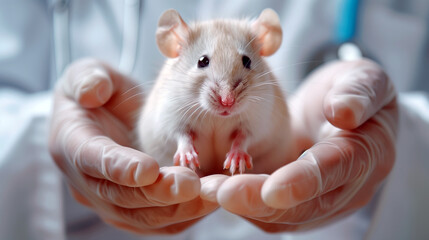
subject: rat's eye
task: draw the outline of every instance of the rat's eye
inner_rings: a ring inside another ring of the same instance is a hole
[[[205,55],[204,55],[201,57],[200,58],[198,62],[198,68],[204,68],[208,66],[210,61],[208,57]]]
[[[251,63],[251,61],[249,57],[245,55],[243,55],[242,60],[243,66],[246,68],[250,69]]]

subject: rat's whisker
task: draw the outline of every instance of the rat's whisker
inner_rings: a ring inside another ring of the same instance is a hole
[[[141,93],[137,93],[125,99],[113,107],[113,110],[116,110],[119,106],[128,101],[138,96],[143,95],[145,94],[142,92]]]

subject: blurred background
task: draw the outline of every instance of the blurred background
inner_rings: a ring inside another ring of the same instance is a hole
[[[73,231],[95,231],[94,236],[116,236],[117,232],[105,229],[97,217],[71,200],[61,181],[61,177],[49,156],[46,143],[51,105],[52,90],[67,64],[80,58],[91,57],[101,59],[148,86],[154,81],[165,59],[158,50],[155,41],[155,33],[158,19],[162,12],[170,8],[176,8],[186,22],[216,18],[257,17],[262,10],[269,7],[278,12],[283,26],[283,42],[279,51],[267,59],[285,90],[291,94],[312,69],[326,61],[337,58],[338,49],[344,42],[354,43],[362,54],[378,62],[388,74],[401,94],[429,91],[429,0],[284,0],[208,0],[196,1],[80,0],[0,0],[0,239],[40,239],[36,233],[42,233],[55,239],[65,232],[72,235]],[[388,229],[397,229],[406,236],[419,236],[427,223],[419,221],[429,212],[418,208],[428,199],[427,188],[426,176],[429,163],[422,163],[411,172],[407,170],[407,163],[394,170],[403,177],[394,183],[390,191],[403,187],[408,189],[413,185],[414,191],[407,201],[398,200],[389,203],[399,212],[380,213],[385,219],[402,218],[390,225]],[[425,105],[421,109],[423,115],[429,119],[429,108]],[[423,131],[419,138],[429,142],[427,131]],[[365,232],[369,231],[368,222],[358,228]],[[408,155],[399,153],[397,157],[407,159]],[[372,228],[372,233],[377,233],[377,229]],[[422,154],[419,158],[428,158]],[[105,232],[99,233],[98,228]]]

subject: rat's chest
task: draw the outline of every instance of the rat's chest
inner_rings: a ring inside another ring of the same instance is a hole
[[[205,169],[212,169],[217,168],[223,166],[223,161],[225,161],[225,156],[230,150],[233,139],[234,134],[237,130],[243,123],[235,121],[221,120],[222,121],[218,121],[214,122],[209,121],[205,123],[198,125],[191,129],[193,132],[193,143],[195,148],[198,152],[198,156],[200,160],[201,167]]]
[[[208,120],[195,125],[191,126],[191,130],[194,134],[194,144],[200,151],[209,152],[213,154],[219,153],[226,153],[231,145],[233,139],[233,135],[235,131],[243,125],[243,123],[236,121],[231,120],[231,121],[226,120],[218,121],[212,121]]]

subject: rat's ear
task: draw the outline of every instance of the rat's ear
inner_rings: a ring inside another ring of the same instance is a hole
[[[188,27],[179,14],[176,10],[171,9],[164,12],[160,18],[158,24],[156,35],[156,41],[159,48],[162,53],[166,56],[170,58],[174,58],[178,56],[181,48],[181,44],[185,41],[188,33]]]
[[[282,40],[282,31],[279,18],[277,14],[274,10],[270,9],[264,9],[260,15],[252,24],[252,30],[254,34],[256,34],[257,39],[261,47],[260,52],[260,56],[269,56],[273,54],[277,51],[281,44]]]

